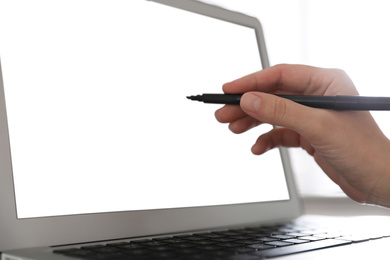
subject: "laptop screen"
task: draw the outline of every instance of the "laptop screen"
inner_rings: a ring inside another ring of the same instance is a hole
[[[264,125],[237,136],[215,120],[213,112],[221,106],[188,101],[185,96],[207,92],[221,92],[223,83],[262,69],[254,29],[142,0],[72,0],[62,1],[40,0],[4,0],[0,12],[0,51],[8,118],[17,211],[18,218],[25,218],[107,212],[210,206],[288,200],[289,194],[279,152],[275,150],[261,156],[251,155],[250,148],[260,134],[270,130],[271,126]]]

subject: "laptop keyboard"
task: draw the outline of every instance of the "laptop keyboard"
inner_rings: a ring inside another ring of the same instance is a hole
[[[384,237],[382,234],[359,236],[337,232],[330,232],[323,229],[314,228],[307,226],[301,226],[293,224],[286,224],[282,225],[278,225],[227,230],[214,232],[208,232],[171,236],[160,237],[149,239],[128,240],[119,242],[110,242],[99,244],[87,245],[53,250],[54,253],[82,259],[123,260],[176,259],[184,259],[189,260],[196,259],[223,260],[221,259],[242,260],[269,258],[330,247],[344,245],[376,239]]]

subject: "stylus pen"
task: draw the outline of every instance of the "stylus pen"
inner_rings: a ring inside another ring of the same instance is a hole
[[[316,108],[330,109],[337,110],[390,110],[390,97],[379,97],[357,96],[347,96],[345,95],[329,96],[284,95],[275,95],[277,96],[288,99],[300,104],[311,107]],[[239,105],[241,98],[243,94],[201,94],[203,95],[190,96],[186,97],[191,100],[198,101],[206,103],[221,104],[230,104]]]

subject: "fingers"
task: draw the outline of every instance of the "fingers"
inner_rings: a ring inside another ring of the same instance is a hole
[[[229,128],[233,133],[239,134],[249,130],[261,124],[260,122],[250,117],[244,117],[230,123]]]
[[[278,97],[277,96],[258,92],[250,92],[243,95],[240,106],[232,105],[227,105],[215,112],[215,116],[220,123],[230,123],[229,128],[233,133],[242,133],[263,123],[281,126],[292,129],[302,134],[316,133],[315,128],[321,127],[321,121],[327,120],[320,115],[327,112],[304,106],[303,106],[289,100]]]
[[[217,120],[221,123],[228,123],[247,116],[247,115],[239,106],[235,105],[225,105],[225,106],[219,109],[215,112],[215,116]]]
[[[281,64],[252,74],[224,85],[223,88],[226,93],[247,93],[253,91],[253,94],[245,94],[241,101],[241,106],[242,110],[236,106],[226,106],[215,113],[218,121],[225,123],[230,123],[230,129],[236,133],[240,133],[262,123],[267,123],[286,127],[302,133],[306,128],[306,133],[313,132],[315,125],[313,124],[314,120],[321,119],[319,110],[314,110],[294,103],[294,102],[268,95],[260,92],[267,92],[275,94],[331,95],[350,94],[358,94],[350,78],[342,70],[329,69],[325,69],[302,65],[293,65]]]
[[[302,136],[296,132],[292,130],[284,128],[276,128],[260,136],[255,143],[252,148],[252,153],[257,154],[255,155],[260,155],[272,149],[280,146],[289,147],[300,147],[307,151],[310,155],[314,155],[314,149],[306,139],[302,138]]]
[[[269,68],[246,76],[226,84],[222,87],[225,93],[245,93],[251,91],[258,91],[271,93],[284,94],[320,95],[351,94],[357,94],[352,82],[349,78],[343,71],[334,69],[326,69],[302,65],[295,65],[281,64]],[[343,90],[338,86],[342,83],[343,85]]]
[[[301,105],[289,100],[265,93],[257,92],[250,92],[245,94],[244,94],[241,100],[241,107],[245,113],[261,122],[268,123],[274,125],[282,126],[293,130],[305,136],[305,135],[309,136],[316,132],[317,128],[321,126],[321,122],[326,119],[325,115],[326,111],[312,108]]]
[[[232,132],[237,134],[242,133],[248,130],[261,124],[259,121],[247,115],[240,107],[241,106],[233,105],[226,105],[220,109],[215,112],[215,116],[218,121],[222,123],[230,123],[229,128]]]

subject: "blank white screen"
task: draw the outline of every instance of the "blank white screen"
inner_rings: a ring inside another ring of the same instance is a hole
[[[141,0],[69,0],[63,1],[41,0],[10,0],[1,2],[0,15],[0,52],[3,72],[10,136],[18,216],[20,218],[102,212],[204,206],[290,199],[278,151],[273,151],[259,157],[250,154],[250,148],[259,134],[271,128],[264,126],[241,135],[234,135],[216,121],[213,115],[218,106],[188,101],[185,96],[207,92],[220,92],[223,83],[261,69],[255,34],[253,29]]]

